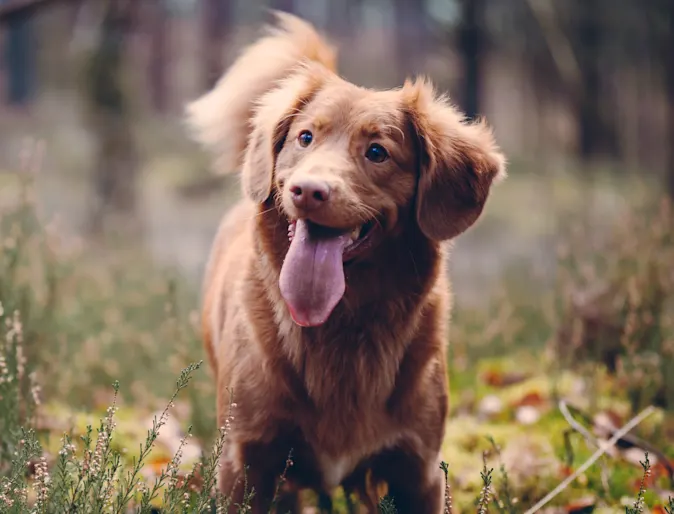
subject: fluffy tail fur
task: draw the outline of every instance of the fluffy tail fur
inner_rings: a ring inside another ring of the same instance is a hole
[[[249,122],[258,99],[291,73],[296,66],[304,62],[317,62],[332,71],[336,71],[336,52],[316,30],[312,25],[297,17],[286,13],[275,11],[276,25],[267,28],[267,34],[244,50],[211,91],[186,106],[187,122],[194,139],[215,154],[216,171],[220,173],[236,172],[240,168],[251,127]]]

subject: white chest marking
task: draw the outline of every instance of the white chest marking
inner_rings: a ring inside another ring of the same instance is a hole
[[[329,491],[333,490],[339,486],[344,478],[352,471],[355,463],[353,458],[350,456],[342,456],[335,458],[322,454],[318,458],[322,474],[324,487]]]

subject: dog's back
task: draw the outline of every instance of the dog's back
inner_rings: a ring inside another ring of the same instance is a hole
[[[242,277],[253,250],[253,245],[251,225],[255,212],[254,205],[246,200],[242,200],[223,217],[214,240],[204,276],[202,288],[202,332],[205,348],[212,368],[217,374],[217,357],[220,344],[221,334],[227,311],[227,304],[237,286],[237,281]]]

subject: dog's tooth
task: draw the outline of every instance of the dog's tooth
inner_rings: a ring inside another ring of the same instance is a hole
[[[351,231],[350,237],[353,242],[359,238],[362,227],[363,226],[359,226],[355,228]]]

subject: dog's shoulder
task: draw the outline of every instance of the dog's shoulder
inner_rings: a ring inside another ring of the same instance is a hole
[[[255,204],[246,200],[241,200],[222,218],[215,237],[206,266],[202,288],[202,330],[206,349],[211,365],[216,361],[219,338],[226,316],[228,300],[232,293],[237,290],[237,282],[243,279],[243,272],[246,268],[253,254],[253,221],[256,214]]]

